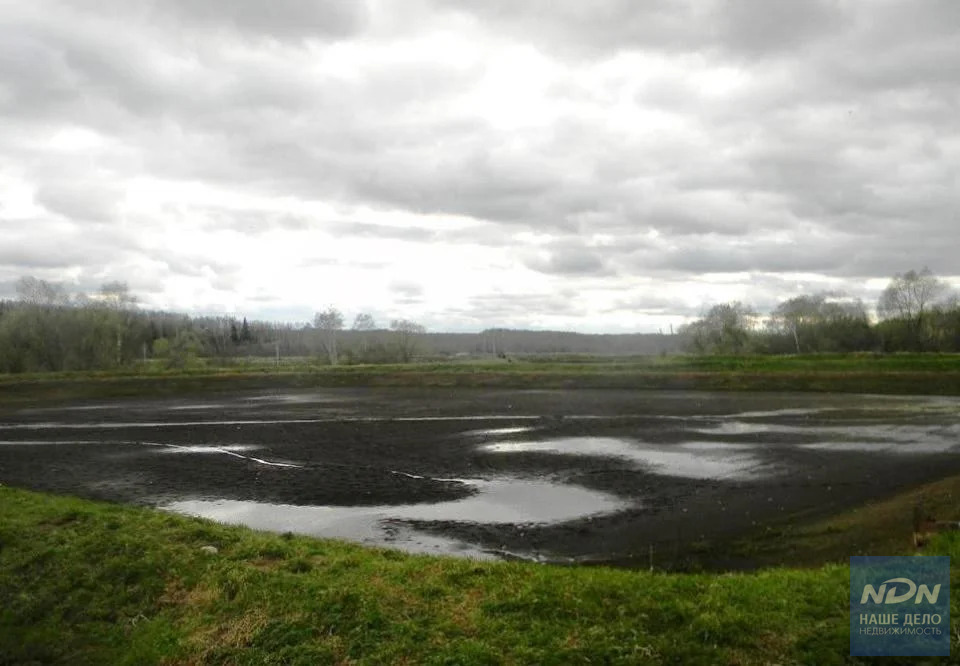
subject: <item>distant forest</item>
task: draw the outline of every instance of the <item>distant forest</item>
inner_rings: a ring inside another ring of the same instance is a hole
[[[774,354],[840,352],[960,352],[960,301],[948,284],[925,269],[895,275],[881,294],[876,305],[876,319],[872,318],[865,304],[840,292],[825,292],[794,297],[781,303],[771,312],[765,315],[740,302],[722,303],[713,306],[699,319],[681,328],[679,332],[683,349],[696,353],[736,354],[741,353]]]
[[[60,285],[28,277],[17,282],[17,300],[0,302],[0,373],[117,369],[147,363],[175,369],[205,364],[224,365],[245,360],[304,358],[320,364],[392,363],[460,358],[488,358],[538,354],[648,355],[676,352],[678,336],[651,334],[596,335],[565,332],[492,329],[477,333],[431,333],[415,322],[400,319],[381,326],[368,314],[359,314],[349,326],[336,308],[317,313],[312,323],[295,325],[227,317],[195,316],[141,309],[125,283],[105,283],[95,295],[71,295]]]
[[[875,319],[863,302],[835,291],[804,295],[781,302],[771,313],[759,313],[741,302],[721,303],[708,308],[701,318],[680,328],[676,334],[586,334],[570,332],[490,329],[477,333],[431,333],[415,322],[402,319],[379,325],[370,314],[359,313],[349,326],[335,307],[316,314],[312,323],[295,325],[227,317],[198,316],[143,310],[124,282],[105,283],[95,295],[70,295],[63,286],[26,276],[17,282],[17,300],[0,301],[0,373],[117,369],[142,365],[171,368],[223,365],[259,359],[297,358],[320,364],[399,363],[415,361],[498,357],[508,359],[530,355],[662,355],[682,352],[704,354],[800,354],[830,352],[960,351],[960,302],[945,282],[926,269],[895,275],[877,302]]]

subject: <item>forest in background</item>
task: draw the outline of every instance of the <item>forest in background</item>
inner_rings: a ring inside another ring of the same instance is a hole
[[[771,313],[760,313],[740,302],[720,303],[705,309],[703,316],[670,334],[595,334],[491,328],[478,333],[427,332],[420,324],[403,318],[379,325],[370,314],[359,313],[348,326],[341,311],[331,307],[316,314],[312,323],[288,324],[225,316],[200,316],[144,310],[124,282],[106,283],[96,294],[71,294],[61,285],[26,276],[17,282],[17,300],[0,301],[0,373],[119,369],[145,363],[175,369],[207,364],[226,365],[246,359],[306,358],[318,364],[403,363],[411,361],[549,355],[662,355],[683,352],[699,354],[802,354],[836,352],[960,352],[960,302],[947,284],[925,269],[895,275],[876,304],[876,317],[863,302],[835,291],[803,295],[781,302]]]
[[[401,363],[425,359],[485,358],[529,354],[643,355],[676,352],[678,336],[654,334],[583,334],[570,332],[491,329],[476,333],[429,332],[416,322],[400,318],[381,326],[369,314],[359,313],[350,326],[345,325],[343,315],[333,307],[316,314],[313,322],[300,324],[280,323],[225,316],[198,316],[141,309],[125,283],[106,283],[95,295],[70,295],[63,286],[29,277],[17,281],[17,300],[0,301],[0,373],[119,369],[145,363],[158,363],[167,368],[184,368],[204,363],[222,365],[247,359],[306,358],[320,364]]]
[[[722,303],[710,307],[702,317],[680,328],[681,347],[689,352],[705,354],[797,354],[851,352],[960,352],[960,299],[947,283],[925,268],[894,275],[879,297],[873,318],[866,304],[841,292],[825,292],[799,296],[783,301],[771,313],[761,314],[741,302]]]

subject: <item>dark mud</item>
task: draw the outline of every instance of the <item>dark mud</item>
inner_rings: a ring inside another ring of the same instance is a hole
[[[291,530],[419,551],[631,566],[741,568],[752,562],[725,557],[723,543],[745,536],[761,538],[765,529],[817,519],[960,471],[960,399],[842,395],[657,392],[603,390],[333,389],[320,391],[206,395],[196,399],[132,400],[0,411],[0,483],[102,499],[159,506],[280,531]]]

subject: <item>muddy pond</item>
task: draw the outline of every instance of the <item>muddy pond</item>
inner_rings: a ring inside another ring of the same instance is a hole
[[[646,566],[651,557],[663,568],[681,568],[697,545],[742,537],[782,523],[817,519],[960,471],[960,398],[774,393],[722,393],[601,390],[333,389],[207,395],[201,398],[82,403],[0,412],[0,484],[141,504],[266,530],[301,533],[417,552],[481,558],[513,558],[547,562]]]

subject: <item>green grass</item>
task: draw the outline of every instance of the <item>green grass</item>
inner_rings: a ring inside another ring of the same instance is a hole
[[[390,386],[419,387],[588,388],[611,388],[688,390],[795,391],[960,395],[960,354],[839,354],[800,356],[681,356],[609,358],[604,357],[526,358],[513,362],[491,361],[439,362],[387,365],[316,366],[305,359],[293,360],[277,368],[269,366],[217,367],[211,365],[183,370],[162,370],[154,366],[107,372],[0,375],[0,405],[15,406],[35,401],[61,401],[83,399],[192,394],[212,391],[290,388]]]
[[[391,663],[479,664],[660,663],[709,664],[848,663],[848,570],[843,564],[807,569],[774,569],[748,574],[669,574],[594,568],[562,568],[523,563],[487,563],[413,556],[300,537],[271,535],[148,510],[0,488],[0,663],[127,664],[174,663],[258,664]],[[928,551],[960,557],[960,539],[944,534]],[[953,578],[953,618],[957,618],[960,579]],[[218,547],[216,556],[201,552],[204,544]]]

